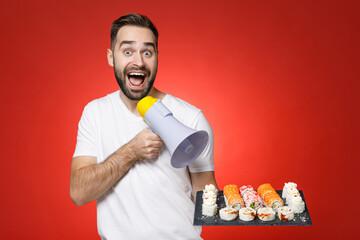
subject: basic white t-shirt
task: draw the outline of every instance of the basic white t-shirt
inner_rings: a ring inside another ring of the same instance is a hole
[[[183,168],[175,168],[170,165],[170,154],[164,145],[157,159],[137,161],[123,178],[122,178],[107,192],[97,200],[97,220],[99,236],[103,239],[154,239],[158,240],[165,239],[200,239],[201,227],[193,226],[194,204],[191,182],[189,172],[213,171],[213,134],[210,126],[201,111],[193,106],[179,99],[167,94],[162,100],[163,104],[173,113],[174,117],[187,126],[199,130],[206,130],[209,134],[209,143],[200,157],[187,167]],[[128,142],[147,126],[142,118],[131,113],[120,99],[119,90],[104,97],[91,102],[85,107],[79,124],[76,148],[73,156],[96,156],[99,164],[119,148]]]

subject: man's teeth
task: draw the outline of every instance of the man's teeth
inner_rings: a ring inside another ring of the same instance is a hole
[[[130,73],[129,76],[139,76],[143,77],[146,75],[143,73]]]

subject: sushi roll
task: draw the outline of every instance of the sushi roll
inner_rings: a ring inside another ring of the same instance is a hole
[[[236,219],[238,215],[237,211],[235,209],[227,207],[225,207],[219,210],[219,214],[221,219],[227,221],[231,221]]]
[[[244,202],[240,195],[237,185],[226,185],[223,190],[225,202],[227,207],[229,207],[233,208],[237,211],[238,211],[243,207],[245,206]]]
[[[278,210],[278,216],[281,221],[285,221],[286,222],[294,219],[294,213],[289,207],[285,206],[284,207],[280,207]]]
[[[280,197],[276,192],[275,190],[270,184],[266,183],[267,184],[263,184],[258,187],[258,192],[264,202],[266,207],[270,207],[271,208],[275,211],[277,211],[278,208],[284,206],[283,200]]]
[[[293,213],[301,213],[305,211],[305,204],[301,197],[296,195],[294,196],[290,199],[288,206],[295,212]]]
[[[239,190],[242,197],[244,197],[244,195],[245,193],[250,191],[254,191],[253,187],[250,185],[245,185],[241,187],[240,186]]]
[[[286,196],[285,200],[286,204],[289,204],[290,200],[293,196],[298,196],[300,195],[298,190],[295,188],[291,188],[287,190]]]
[[[257,190],[258,194],[262,197],[260,198],[264,198],[264,195],[269,192],[276,192],[276,191],[269,183],[265,183],[265,184],[260,185]]]
[[[239,216],[240,220],[245,221],[253,221],[255,219],[256,215],[256,211],[253,209],[249,207],[244,207],[246,208],[241,208],[239,211]]]
[[[288,182],[287,184],[286,182],[283,188],[282,194],[282,198],[286,199],[286,195],[289,189],[293,189],[293,188],[297,189],[297,184],[293,182]]]
[[[202,215],[208,216],[212,216],[216,215],[217,212],[217,208],[216,199],[212,198],[205,198],[202,205]]]
[[[212,184],[208,184],[206,185],[205,186],[205,191],[206,191],[210,192],[208,191],[213,192],[216,194],[218,193],[218,191],[214,185]]]
[[[256,191],[252,190],[253,191],[248,191],[244,193],[243,198],[245,205],[245,207],[249,207],[255,210],[257,210],[261,207],[263,207],[263,202],[261,198]]]
[[[203,199],[206,198],[217,198],[217,192],[213,191],[211,191],[203,190]]]
[[[209,185],[206,185],[204,190],[203,191],[203,199],[202,210],[202,214],[206,216],[212,216],[216,215],[217,211],[217,205],[216,203],[218,190],[211,184],[207,184]]]
[[[257,215],[258,216],[260,220],[265,221],[271,221],[275,220],[275,213],[272,208],[267,207],[263,207],[258,210]]]

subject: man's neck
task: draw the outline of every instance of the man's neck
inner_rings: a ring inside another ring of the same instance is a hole
[[[135,115],[137,116],[141,116],[140,115],[137,110],[137,102],[138,104],[139,100],[133,100],[129,99],[120,89],[120,98],[128,109],[131,112]],[[166,94],[160,91],[153,87],[150,91],[148,95],[154,97],[154,98],[163,99]]]

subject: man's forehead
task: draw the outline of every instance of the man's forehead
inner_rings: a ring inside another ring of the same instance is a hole
[[[127,25],[120,28],[117,34],[117,44],[119,44],[125,41],[130,42],[136,44],[154,43],[155,45],[155,37],[151,30],[149,28],[136,26],[128,25]]]

